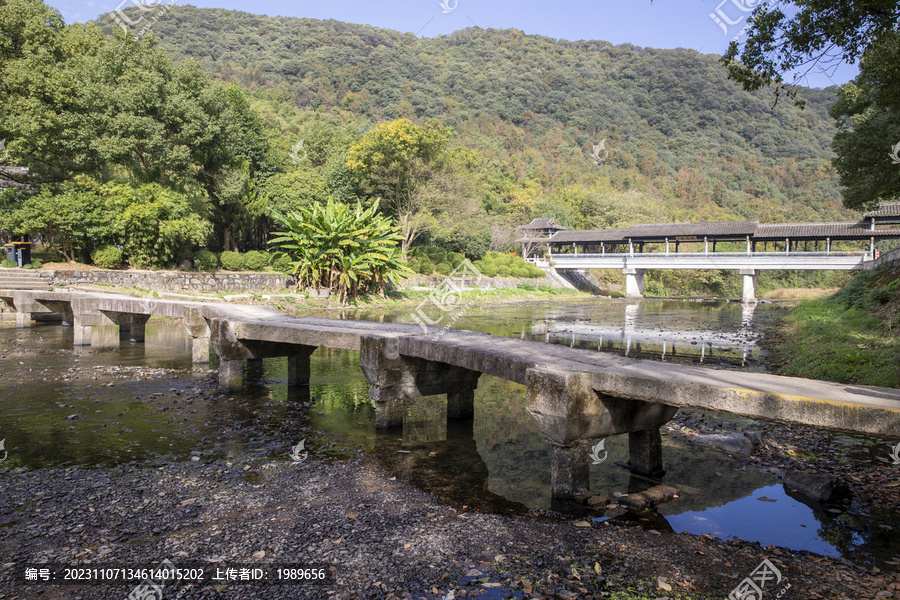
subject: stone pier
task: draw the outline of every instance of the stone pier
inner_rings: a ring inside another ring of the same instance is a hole
[[[677,411],[677,407],[611,397],[595,392],[591,374],[547,369],[528,369],[526,380],[528,405],[527,409],[537,423],[539,430],[552,448],[552,463],[551,482],[553,496],[557,498],[571,498],[587,488],[589,478],[588,441],[624,433],[629,433],[630,466],[633,473],[658,478],[664,474],[659,427],[669,421]]]
[[[758,271],[754,269],[741,269],[740,272],[743,280],[742,303],[748,304],[757,303],[756,292],[756,288]]]
[[[647,269],[625,267],[622,272],[626,275],[626,298],[644,298],[644,279]]]
[[[191,339],[192,355],[192,364],[208,364],[210,359],[210,327],[208,321],[204,316],[202,308],[186,307],[183,312],[183,321],[186,332]]]
[[[244,362],[273,357],[287,357],[288,365],[288,386],[292,388],[308,387],[310,379],[310,357],[317,347],[302,344],[273,341],[267,342],[239,339],[236,323],[223,319],[211,319],[209,326],[209,341],[220,360],[218,375],[220,390],[227,392],[236,391],[242,388],[244,381]]]
[[[474,391],[481,373],[445,363],[401,355],[398,349],[399,340],[395,337],[381,336],[360,336],[360,366],[370,385],[369,396],[376,404],[376,428],[402,427],[404,414],[404,401],[424,396],[447,394],[447,413],[449,418],[471,418],[474,414]]]

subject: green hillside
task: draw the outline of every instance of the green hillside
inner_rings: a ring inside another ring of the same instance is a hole
[[[340,173],[346,149],[377,122],[406,117],[420,124],[433,117],[455,130],[454,145],[475,149],[478,158],[466,176],[481,204],[474,216],[482,223],[518,224],[534,216],[551,216],[571,227],[623,226],[638,222],[755,219],[767,222],[854,219],[860,215],[842,209],[837,177],[831,165],[833,125],[827,112],[834,90],[804,90],[805,112],[785,102],[773,107],[770,93],[748,94],[727,78],[717,56],[686,50],[659,50],[595,41],[568,42],[506,30],[469,29],[435,39],[418,39],[411,34],[335,21],[259,16],[235,11],[178,6],[153,25],[152,33],[176,59],[194,58],[216,78],[241,86],[274,132],[271,140],[285,172],[300,170],[313,188],[340,196],[352,195]],[[590,158],[592,145],[604,139],[609,158],[599,166]],[[292,147],[303,138],[308,161],[298,166],[289,160]],[[114,26],[106,16],[97,22],[110,34]]]

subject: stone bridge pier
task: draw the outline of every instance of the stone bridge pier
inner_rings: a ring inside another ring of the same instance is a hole
[[[64,325],[73,325],[73,313],[70,301],[60,301],[37,299],[30,293],[13,292],[12,297],[5,299],[6,304],[15,309],[15,321],[18,328],[30,327],[36,315],[58,315]]]
[[[275,357],[288,357],[288,387],[308,387],[310,379],[310,358],[317,346],[312,346],[273,341],[256,341],[239,339],[233,322],[223,319],[211,319],[209,326],[209,343],[220,359],[218,374],[220,390],[229,392],[241,389],[243,385],[244,361]]]
[[[481,373],[461,367],[399,354],[399,338],[386,336],[362,336],[360,340],[360,366],[370,385],[369,396],[376,404],[376,428],[402,427],[404,416],[404,402],[410,399],[441,394],[447,394],[447,418],[472,418],[474,414],[474,393]]]
[[[632,473],[658,479],[664,475],[659,428],[673,417],[679,408],[667,405],[606,396],[594,391],[591,374],[532,367],[526,372],[527,409],[537,423],[539,429],[552,448],[551,483],[553,498],[570,498],[589,488],[589,441],[623,433],[629,433],[629,467]]]

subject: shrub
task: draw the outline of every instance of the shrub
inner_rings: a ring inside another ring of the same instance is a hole
[[[501,277],[510,277],[511,275],[511,270],[508,266],[504,265],[498,268],[498,275]]]
[[[7,259],[2,259],[2,261],[0,261],[0,266],[7,268],[11,268],[16,267],[18,266],[16,261],[11,260]]]
[[[530,283],[520,283],[517,285],[517,289],[520,289],[528,291],[537,291],[538,287],[534,284]]]
[[[449,275],[453,269],[449,263],[445,262],[441,262],[435,266],[435,270],[442,275]]]
[[[434,270],[434,264],[427,258],[421,258],[418,262],[416,272],[421,275],[430,275]]]
[[[553,290],[552,286],[546,283],[541,283],[537,285],[538,290],[542,292],[549,292]]]
[[[464,260],[464,256],[460,253],[455,252],[451,252],[447,254],[446,262],[449,263],[452,267],[454,269]]]
[[[273,256],[272,267],[277,271],[289,274],[293,272],[293,267],[291,259],[289,255],[285,253],[277,253]]]
[[[219,255],[219,260],[223,268],[230,271],[240,271],[244,269],[244,257],[239,253],[231,251],[224,251]]]
[[[218,258],[214,253],[206,249],[198,251],[194,256],[194,261],[195,269],[201,271],[215,271],[218,267]]]
[[[93,263],[97,266],[104,269],[113,269],[121,267],[123,263],[123,251],[111,245],[103,245],[91,251],[91,258]]]
[[[244,268],[251,271],[262,271],[269,263],[269,258],[266,253],[258,251],[249,251],[243,255],[244,264]]]
[[[527,269],[529,273],[529,277],[534,278],[542,278],[546,277],[546,273],[541,269],[532,265],[528,265]]]
[[[522,278],[530,278],[531,276],[529,272],[526,268],[522,267],[514,266],[516,267],[511,268],[511,273],[513,277]]]
[[[444,249],[436,247],[428,247],[427,250],[427,254],[431,261],[435,263],[446,262],[447,253]]]
[[[495,263],[491,262],[483,262],[480,268],[483,275],[487,277],[494,277],[498,275],[498,267]]]

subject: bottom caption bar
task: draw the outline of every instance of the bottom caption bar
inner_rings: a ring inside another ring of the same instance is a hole
[[[160,587],[169,586],[220,584],[246,584],[261,583],[289,585],[294,584],[323,584],[332,582],[335,569],[325,565],[289,564],[196,564],[176,565],[169,561],[153,566],[91,565],[76,566],[55,564],[26,565],[19,568],[22,583],[40,583],[88,585],[93,584],[143,585]]]

